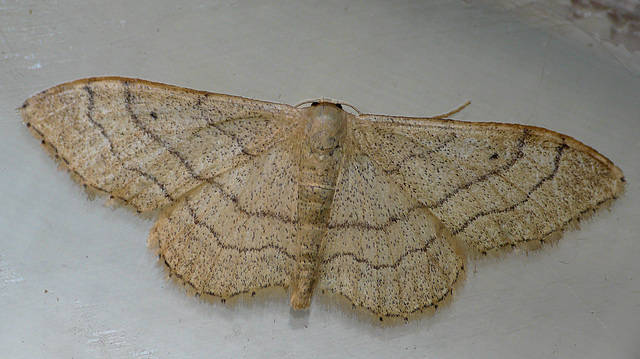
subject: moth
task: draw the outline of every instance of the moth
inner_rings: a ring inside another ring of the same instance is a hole
[[[617,198],[625,190],[623,172],[599,152],[566,135],[533,126],[449,120],[443,117],[413,118],[345,112],[340,102],[322,99],[294,106],[188,89],[136,79],[109,77],[84,79],[57,86],[30,97],[20,109],[24,123],[45,149],[88,190],[104,194],[139,213],[158,213],[148,240],[172,275],[196,293],[225,300],[271,287],[289,292],[294,309],[308,308],[315,292],[339,300],[379,320],[407,319],[433,310],[453,296],[454,288],[464,280],[467,259],[518,248],[535,249],[558,238],[565,229]]]

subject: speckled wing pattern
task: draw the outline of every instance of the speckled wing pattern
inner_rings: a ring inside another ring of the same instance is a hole
[[[227,299],[239,294],[250,293],[272,286],[290,287],[295,272],[296,252],[296,233],[298,190],[296,177],[299,160],[288,142],[280,142],[251,161],[240,165],[210,180],[199,188],[181,197],[172,208],[163,212],[151,230],[150,245],[159,249],[160,255],[172,272],[199,293]]]
[[[87,189],[110,195],[112,199],[140,212],[161,211],[148,239],[173,275],[198,293],[226,299],[273,286],[292,290],[292,306],[306,308],[315,286],[322,294],[334,294],[377,318],[407,318],[432,310],[451,297],[454,287],[463,281],[466,257],[518,247],[535,248],[559,236],[566,227],[615,199],[624,189],[623,173],[604,156],[568,136],[530,126],[489,123],[471,123],[435,118],[410,118],[349,114],[332,102],[301,109],[290,106],[192,90],[140,80],[113,77],[79,80],[44,91],[27,100],[21,109],[24,122],[41,144]]]
[[[141,212],[152,211],[174,201],[207,180],[253,158],[272,145],[274,139],[294,124],[295,109],[286,106],[191,90],[132,79],[110,78],[94,78],[60,85],[40,93],[27,100],[21,110],[24,119],[32,133],[43,141],[43,146],[69,169],[78,181],[89,188],[110,194],[113,198]]]
[[[453,241],[450,233],[432,213],[398,185],[366,154],[356,151],[346,156],[337,184],[325,245],[318,286],[319,290],[343,295],[356,305],[383,317],[407,317],[416,312],[434,306],[450,294],[457,281],[462,280],[464,257]]]
[[[336,187],[331,220],[326,240],[319,289],[345,296],[353,303],[385,317],[408,317],[426,310],[433,310],[465,276],[465,257],[498,253],[520,246],[526,249],[536,249],[560,236],[564,229],[618,197],[625,190],[623,173],[605,157],[570,137],[537,127],[494,123],[472,123],[439,119],[360,115],[351,123],[352,153],[346,157]]]
[[[200,293],[207,293],[224,298],[272,285],[288,286],[288,278],[292,273],[291,237],[295,234],[296,183],[292,179],[296,172],[286,172],[297,161],[294,150],[278,142],[298,121],[299,115],[293,107],[197,91],[132,79],[110,78],[95,78],[64,84],[38,94],[25,102],[22,112],[28,127],[42,141],[42,145],[72,173],[73,177],[89,189],[108,193],[112,198],[142,213],[166,207],[150,233],[150,244],[158,249],[161,259],[169,266],[171,273]]]
[[[623,173],[612,162],[589,147],[568,136],[537,127],[495,123],[473,123],[449,120],[428,120],[367,115],[359,117],[361,121],[354,134],[365,152],[374,158],[384,174],[400,186],[435,215],[463,245],[472,251],[484,254],[527,242],[535,247],[557,236],[574,220],[616,198],[624,189]]]

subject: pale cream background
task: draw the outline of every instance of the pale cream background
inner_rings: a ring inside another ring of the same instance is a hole
[[[302,358],[328,357],[575,358],[640,358],[640,196],[639,192],[640,82],[597,44],[587,46],[531,26],[507,11],[472,1],[269,1],[214,2],[210,1],[102,1],[0,1],[0,276],[0,357],[87,358],[261,357]],[[528,255],[515,253],[501,260],[477,262],[455,302],[431,318],[390,329],[373,328],[337,310],[313,304],[308,314],[291,312],[286,299],[233,309],[212,306],[182,294],[164,275],[145,243],[151,222],[89,200],[49,158],[21,124],[15,110],[29,95],[62,82],[99,75],[121,75],[266,100],[291,103],[320,96],[342,99],[369,113],[418,116],[444,113],[470,98],[474,104],[455,117],[463,120],[514,122],[546,127],[572,136],[597,149],[624,170],[628,182],[627,195],[578,231],[569,233],[556,247]]]

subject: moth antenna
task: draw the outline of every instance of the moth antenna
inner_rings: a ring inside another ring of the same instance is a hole
[[[467,100],[461,105],[455,109],[446,113],[438,115],[433,117],[428,117],[431,119],[444,119],[448,117],[457,113],[458,113],[471,104],[471,100]]]
[[[323,98],[313,99],[307,99],[299,102],[292,106],[295,108],[298,108],[303,105],[305,104],[322,103],[331,103],[331,104],[347,106],[351,108],[361,116],[362,112],[352,105],[343,101],[328,98],[322,97]]]

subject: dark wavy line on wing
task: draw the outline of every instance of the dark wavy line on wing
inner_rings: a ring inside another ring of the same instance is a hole
[[[475,178],[457,187],[438,200],[433,204],[427,206],[427,208],[432,209],[440,207],[447,201],[461,191],[467,189],[475,184],[486,181],[494,176],[507,170],[514,166],[524,155],[523,149],[525,145],[525,141],[529,134],[529,130],[525,128],[521,137],[518,142],[517,154],[506,163],[496,169]]]
[[[30,128],[41,137],[41,146],[49,146],[53,152],[52,156],[57,160],[63,162],[66,167],[65,169],[74,176],[77,176],[79,182],[86,187],[88,186],[100,192],[106,193],[110,194],[112,198],[119,200],[128,205],[132,205],[140,213],[140,209],[136,206],[130,203],[129,200],[119,196],[112,195],[109,190],[103,188],[94,184],[89,184],[89,181],[81,174],[72,168],[70,162],[63,156],[60,153],[56,146],[49,142],[48,142],[43,133],[34,126],[29,123],[28,122],[27,127]]]
[[[94,120],[93,115],[95,104],[94,102],[95,94],[92,88],[88,84],[84,86],[84,89],[87,93],[89,97],[88,100],[87,112],[86,115],[88,120],[93,126],[97,127],[100,132],[104,138],[108,141],[110,148],[111,153],[117,158],[116,152],[112,140],[102,125]]]
[[[338,224],[329,225],[329,228],[338,228],[355,227],[374,230],[382,230],[405,218],[413,211],[419,208],[433,209],[440,206],[460,191],[468,188],[475,184],[482,182],[509,169],[514,166],[516,162],[524,156],[523,147],[524,149],[525,141],[529,134],[529,129],[524,129],[523,134],[518,143],[518,150],[515,156],[502,166],[496,169],[482,175],[457,187],[439,200],[435,204],[426,206],[418,205],[409,208],[403,217],[391,217],[385,221],[385,223],[375,226],[360,221],[346,222]]]
[[[211,179],[203,177],[196,172],[183,155],[143,124],[138,117],[133,111],[132,107],[133,101],[133,95],[129,88],[129,83],[125,81],[123,85],[125,88],[124,101],[125,99],[125,107],[134,125],[150,137],[169,153],[177,159],[180,164],[187,170],[191,177],[197,180],[207,181],[218,188],[225,196],[232,201],[238,210],[250,216],[267,217],[273,218],[285,223],[294,223],[296,222],[273,213],[267,212],[249,212],[242,208],[238,202],[237,198],[233,195],[224,191],[223,187]],[[166,190],[166,184],[161,182],[153,176],[138,169],[128,168],[129,170],[133,170],[147,178],[157,185],[168,198],[173,199]],[[209,123],[208,125],[215,128],[221,133],[226,135],[240,145],[240,143],[236,136],[233,136],[219,127],[215,124]],[[252,157],[256,156],[249,153],[241,146],[243,154]],[[107,137],[107,134],[102,131],[104,136]],[[124,200],[127,204],[130,201]]]
[[[271,243],[258,247],[242,247],[234,245],[230,245],[222,242],[220,233],[217,232],[213,227],[197,218],[197,213],[189,203],[190,197],[185,197],[185,205],[195,225],[205,228],[211,233],[217,245],[226,250],[234,250],[242,253],[247,252],[260,252],[268,249],[272,249],[290,259],[295,261],[296,256],[291,254],[283,247]],[[247,214],[249,212],[242,212]]]
[[[352,252],[348,252],[336,253],[329,257],[322,260],[322,264],[325,265],[332,261],[342,257],[352,257],[354,261],[355,261],[361,264],[365,264],[374,269],[378,270],[385,269],[389,268],[396,269],[405,258],[415,253],[421,252],[426,253],[430,248],[433,242],[437,237],[434,235],[421,247],[411,249],[404,253],[397,259],[393,263],[385,264],[373,264],[370,260],[360,257]]]
[[[133,111],[132,106],[134,97],[129,88],[129,82],[124,81],[123,85],[125,88],[125,107],[133,123],[141,130],[150,137],[169,153],[177,159],[190,175],[193,179],[204,181],[211,177],[204,177],[197,173],[186,157],[176,149],[161,138],[144,124]],[[253,159],[257,155],[248,151],[246,147],[242,142],[237,135],[220,127],[223,122],[219,123],[212,122],[207,116],[202,116],[207,118],[207,126],[215,129],[220,133],[228,137],[240,147],[240,152],[236,155],[243,155]],[[259,113],[251,114],[251,118],[264,119],[263,115]],[[218,116],[222,118],[222,113],[216,109]],[[238,120],[236,119],[227,119],[227,122]],[[152,111],[152,117],[157,119],[157,113],[154,117]],[[200,97],[197,102],[202,102]]]
[[[522,135],[518,141],[517,152],[508,162],[496,169],[479,176],[455,188],[434,203],[427,206],[427,208],[432,209],[439,207],[460,191],[468,188],[477,183],[485,181],[493,176],[511,168],[518,160],[522,158],[524,154],[523,150],[526,140],[530,134],[530,130],[525,128],[523,131]],[[435,153],[446,147],[451,142],[457,139],[457,136],[453,135],[450,139],[446,140],[440,145],[435,148],[420,154],[411,154],[400,160],[396,168],[390,169],[389,170],[383,169],[384,172],[388,174],[397,173],[402,166],[401,164],[410,158],[421,157],[428,154]],[[411,141],[415,142],[413,139],[409,138]]]
[[[463,231],[473,222],[480,218],[488,215],[508,212],[513,210],[529,200],[531,195],[539,188],[541,187],[543,183],[554,178],[558,171],[562,154],[568,146],[565,143],[556,148],[556,155],[554,161],[554,168],[549,174],[541,179],[529,190],[524,199],[517,202],[508,207],[500,209],[495,209],[479,212],[467,219],[460,227],[453,230],[452,233],[455,235]]]
[[[160,181],[154,176],[150,174],[145,172],[138,168],[128,167],[125,168],[129,170],[135,172],[141,176],[148,179],[159,187],[165,197],[171,201],[175,200],[168,192],[166,188],[166,184]],[[132,201],[133,197],[127,201],[127,202]]]
[[[373,225],[360,221],[347,221],[337,224],[329,223],[327,227],[329,229],[359,228],[365,230],[372,230],[381,231],[398,222],[406,220],[411,212],[426,207],[422,205],[416,205],[407,209],[405,214],[401,216],[392,216],[388,218],[385,222],[379,225]]]
[[[178,160],[193,178],[200,180],[205,180],[200,175],[196,173],[192,166],[190,165],[185,157],[147,127],[139,120],[137,115],[133,111],[132,107],[133,99],[133,95],[129,87],[130,83],[124,80],[123,85],[125,89],[124,99],[125,101],[125,108],[129,115],[134,125],[137,127],[161,146],[169,153],[178,159]]]

